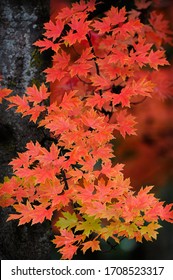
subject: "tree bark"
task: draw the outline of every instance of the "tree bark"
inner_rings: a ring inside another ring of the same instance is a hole
[[[0,73],[2,76],[2,85],[13,90],[13,95],[23,95],[27,86],[31,86],[34,82],[38,83],[43,80],[42,71],[45,68],[42,62],[45,61],[35,50],[32,45],[36,40],[40,38],[43,31],[43,23],[49,20],[49,0],[29,0],[1,0],[0,3],[0,35],[1,39],[0,58]],[[0,223],[1,227],[0,234],[0,259],[50,259],[51,241],[51,232],[49,222],[32,226],[27,224],[23,226],[17,226],[17,221],[6,222],[9,213],[13,211],[10,206],[9,208],[0,209]],[[11,159],[17,156],[17,152],[21,152],[25,150],[25,144],[31,140],[36,140],[40,141],[43,137],[43,132],[36,127],[33,123],[29,123],[27,118],[21,118],[21,115],[15,113],[15,109],[6,110],[8,105],[4,102],[0,106],[0,181],[3,182],[4,176],[12,176],[12,168],[8,165]]]

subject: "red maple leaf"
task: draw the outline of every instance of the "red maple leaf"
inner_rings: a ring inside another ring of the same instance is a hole
[[[134,127],[135,123],[136,125],[135,117],[133,117],[133,116],[129,114],[128,115],[126,110],[122,110],[122,111],[117,112],[116,116],[117,120],[118,129],[123,137],[125,137],[126,134],[131,135],[136,135],[136,129]]]
[[[44,35],[48,38],[53,38],[53,41],[55,41],[57,37],[58,38],[60,36],[62,31],[64,27],[64,22],[62,20],[58,19],[57,18],[55,25],[51,20],[47,23],[45,23],[44,27],[46,30],[45,34]]]
[[[46,99],[50,96],[50,91],[49,93],[47,88],[43,83],[38,90],[34,84],[32,87],[28,87],[26,93],[28,95],[27,97],[28,101],[37,103],[41,103],[42,101]]]
[[[47,82],[55,82],[56,80],[61,81],[61,78],[62,80],[66,73],[66,72],[61,69],[58,64],[55,64],[52,68],[48,68],[45,70],[44,71],[47,75]]]
[[[169,65],[170,65],[168,61],[166,60],[165,56],[165,52],[161,50],[158,50],[154,52],[152,49],[148,56],[148,62],[150,66],[151,67],[157,70],[158,70],[158,66]]]
[[[2,88],[2,90],[0,87],[0,103],[1,103],[3,98],[7,97],[12,91],[12,90],[6,88]]]
[[[55,43],[50,40],[49,40],[45,38],[43,40],[39,40],[34,43],[34,45],[40,48],[40,52],[42,52],[50,48],[54,51],[57,52],[59,50],[60,46],[60,44],[59,43]]]

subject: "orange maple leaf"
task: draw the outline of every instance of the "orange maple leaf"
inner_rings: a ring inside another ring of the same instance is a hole
[[[36,85],[31,86],[33,87],[28,87],[26,92],[28,101],[33,102],[37,104],[37,103],[41,103],[41,102],[49,97],[51,93],[49,92],[48,91],[47,87],[43,84],[42,84],[39,89],[39,91],[36,86]]]
[[[3,98],[7,97],[12,91],[12,90],[6,88],[2,88],[2,90],[0,87],[0,103],[1,103]]]
[[[93,252],[97,250],[101,250],[100,247],[100,242],[96,240],[90,240],[92,241],[88,241],[83,244],[83,247],[82,250],[84,254],[90,247],[92,251]]]

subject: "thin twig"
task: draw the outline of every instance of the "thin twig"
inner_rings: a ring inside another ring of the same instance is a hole
[[[87,82],[83,80],[78,76],[80,75],[76,75],[79,80],[85,84],[91,85],[93,83],[91,82]]]
[[[147,98],[147,96],[146,96],[141,100],[136,102],[132,102],[129,104],[133,105],[137,105],[143,103]]]
[[[91,41],[91,39],[89,35],[90,34],[86,34],[86,37],[88,41],[90,48],[91,46],[91,51],[94,56],[93,60],[94,60],[96,71],[97,75],[100,76],[100,72],[99,67],[97,61],[96,55],[94,50],[93,45]],[[102,90],[101,89],[99,90],[100,96],[102,96]]]

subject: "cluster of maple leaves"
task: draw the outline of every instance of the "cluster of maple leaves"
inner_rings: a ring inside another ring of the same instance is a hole
[[[63,9],[58,14],[55,22],[50,21],[45,24],[45,31],[43,40],[39,40],[34,44],[39,47],[41,52],[51,48],[54,53],[52,57],[52,67],[46,69],[46,82],[54,86],[53,94],[44,83],[38,89],[35,85],[27,88],[26,93],[23,97],[16,95],[9,96],[11,90],[1,89],[0,97],[9,100],[9,108],[16,106],[16,111],[24,116],[30,116],[30,120],[49,131],[53,141],[49,148],[43,146],[37,142],[29,142],[26,146],[26,150],[10,162],[13,168],[14,175],[6,180],[0,187],[0,205],[4,207],[13,206],[17,213],[11,214],[8,220],[19,219],[19,225],[26,223],[41,223],[46,219],[51,220],[54,212],[58,211],[59,216],[56,223],[59,232],[53,241],[64,259],[71,259],[80,249],[84,254],[89,248],[93,251],[101,250],[100,240],[114,239],[118,244],[123,237],[134,238],[141,243],[143,238],[150,240],[157,238],[160,219],[173,223],[173,215],[172,204],[166,206],[150,192],[152,187],[148,186],[135,193],[130,185],[130,179],[125,179],[123,175],[123,164],[118,163],[113,164],[112,159],[117,155],[113,148],[113,144],[119,132],[123,137],[136,134],[136,121],[131,112],[131,105],[151,96],[156,86],[152,80],[152,73],[159,70],[159,66],[168,65],[162,45],[166,42],[170,42],[170,34],[168,23],[161,15],[157,15],[152,11],[146,25],[139,20],[141,4],[148,6],[150,1],[135,1],[138,9],[127,12],[125,8],[120,9],[113,7],[102,16],[92,16],[96,8],[95,0],[81,1]]]

